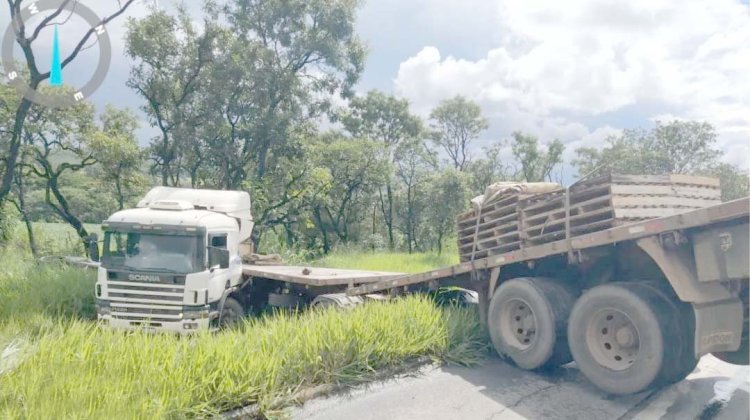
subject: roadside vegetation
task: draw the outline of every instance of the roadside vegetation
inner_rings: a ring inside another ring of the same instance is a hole
[[[126,333],[100,328],[94,320],[93,295],[94,273],[53,263],[39,265],[24,251],[6,247],[0,254],[4,264],[0,271],[0,394],[0,418],[46,418],[52,413],[62,418],[176,418],[209,416],[249,404],[257,404],[263,416],[272,414],[301,390],[321,384],[352,384],[368,380],[378,371],[401,366],[422,357],[458,364],[477,364],[485,354],[487,343],[474,311],[460,308],[441,308],[425,297],[409,297],[388,303],[372,302],[349,311],[332,310],[308,311],[297,314],[281,313],[248,320],[238,328],[217,333],[204,333],[191,337],[136,332]],[[318,262],[327,265],[369,260],[370,268],[382,270],[391,267],[405,271],[445,262],[437,257],[417,255],[389,257],[385,254],[347,254]]]

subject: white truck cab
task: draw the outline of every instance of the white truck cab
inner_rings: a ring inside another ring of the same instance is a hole
[[[242,263],[240,255],[240,244],[250,238],[253,227],[250,197],[247,192],[185,189],[164,187],[155,187],[134,208],[112,214],[102,225],[104,232],[104,247],[96,285],[96,302],[98,318],[113,328],[166,330],[180,332],[219,328],[227,297],[242,285]]]

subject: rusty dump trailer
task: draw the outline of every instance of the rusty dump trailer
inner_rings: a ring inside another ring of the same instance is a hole
[[[612,394],[633,393],[681,380],[694,369],[700,356],[711,353],[728,362],[748,364],[748,299],[750,199],[719,203],[715,181],[685,176],[652,177],[612,176],[541,194],[501,194],[494,202],[458,218],[461,264],[416,274],[374,273],[289,267],[244,267],[247,276],[292,285],[286,303],[302,304],[307,293],[313,302],[347,306],[361,302],[364,297],[393,296],[451,285],[478,290],[480,318],[488,327],[494,348],[523,369],[544,369],[575,361],[581,370],[595,385]]]

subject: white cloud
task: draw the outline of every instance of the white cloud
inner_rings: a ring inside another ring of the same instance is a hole
[[[643,0],[624,2],[616,0],[537,1],[505,0],[498,3],[499,27],[504,30],[501,42],[482,59],[472,60],[441,56],[439,48],[428,46],[401,63],[395,82],[396,93],[410,99],[419,113],[425,114],[440,100],[460,93],[480,102],[491,119],[503,122],[505,131],[520,129],[576,143],[591,143],[597,132],[612,132],[603,116],[642,107],[657,116],[704,120],[715,124],[720,134],[720,145],[727,151],[731,162],[747,166],[750,144],[750,8],[737,0],[691,1],[682,2]],[[644,116],[634,116],[633,124],[642,125]]]

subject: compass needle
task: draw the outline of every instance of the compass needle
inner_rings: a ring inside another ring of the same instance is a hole
[[[60,55],[60,50],[58,34],[58,27],[59,26],[55,25],[54,30],[53,47],[51,68],[50,75],[50,85],[57,87],[62,86],[63,82],[62,77],[62,69]]]

